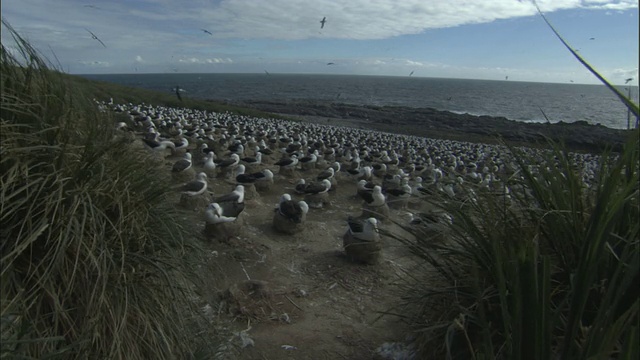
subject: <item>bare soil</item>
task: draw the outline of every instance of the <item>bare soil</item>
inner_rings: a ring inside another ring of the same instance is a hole
[[[265,156],[262,168],[269,168],[276,174],[272,188],[255,199],[246,200],[238,236],[210,240],[204,233],[204,207],[184,210],[184,220],[191,224],[207,249],[207,262],[201,265],[202,275],[207,281],[200,305],[212,321],[233,333],[232,342],[239,347],[237,359],[384,359],[375,350],[385,343],[405,342],[409,334],[408,327],[395,316],[382,314],[387,311],[402,312],[396,307],[401,303],[400,272],[411,270],[412,258],[397,241],[383,236],[383,259],[379,265],[364,265],[351,262],[345,256],[342,243],[349,214],[357,218],[362,212],[362,201],[356,198],[356,183],[342,172],[337,174],[338,187],[328,195],[330,203],[322,209],[310,209],[302,232],[295,235],[280,234],[273,229],[272,222],[275,207],[283,193],[290,193],[294,199],[304,199],[294,192],[295,181],[301,177],[311,182],[322,169],[295,172],[294,177],[284,177],[277,174],[279,167],[272,165],[277,159]],[[231,192],[236,186],[230,179],[217,178],[209,180],[209,190],[215,197]],[[388,219],[380,226],[385,230],[402,233],[401,227]],[[402,210],[392,210],[391,218],[399,222],[403,222]],[[168,157],[165,166],[170,167],[180,156]],[[200,172],[202,164],[195,164],[195,171]]]

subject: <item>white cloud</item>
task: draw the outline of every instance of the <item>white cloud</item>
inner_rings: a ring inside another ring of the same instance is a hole
[[[110,63],[109,62],[101,61],[79,61],[80,64],[91,67],[109,67],[110,65]]]
[[[200,64],[229,64],[233,63],[233,60],[229,58],[208,58],[202,59],[194,57],[190,57],[192,58],[184,58],[177,60],[181,63]]]
[[[62,64],[78,65],[78,59],[99,59],[98,65],[90,61],[80,62],[84,66],[98,69],[110,67],[103,72],[132,71],[133,66],[141,72],[230,70],[257,71],[280,61],[302,65],[295,71],[351,71],[358,67],[373,66],[377,69],[397,69],[398,73],[406,73],[407,69],[445,66],[437,63],[446,61],[430,55],[420,55],[415,51],[403,53],[405,47],[394,48],[392,57],[358,46],[331,54],[332,47],[323,48],[325,40],[334,41],[337,47],[365,44],[350,40],[371,40],[386,39],[390,42],[403,35],[420,34],[433,29],[453,27],[535,15],[536,11],[530,0],[318,0],[314,1],[302,0],[193,0],[186,2],[170,0],[135,0],[121,1],[93,0],[94,8],[86,7],[74,0],[56,0],[55,4],[45,0],[7,0],[2,3],[2,15],[38,49],[49,54],[53,51]],[[564,9],[601,9],[615,12],[622,9],[638,8],[637,0],[537,0],[540,7],[547,13]],[[12,43],[7,31],[2,31],[2,44]],[[90,36],[86,28],[96,34],[105,44],[106,48]],[[324,29],[320,29],[320,21],[325,15],[327,19]],[[303,43],[296,40],[312,39],[318,43]],[[339,66],[326,67],[326,62],[336,62]],[[213,34],[204,33],[201,29],[206,29]]]

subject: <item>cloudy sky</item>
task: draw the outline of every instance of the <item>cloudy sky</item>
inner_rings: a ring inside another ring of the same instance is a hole
[[[409,76],[464,78],[553,82],[597,83],[596,79],[581,66],[553,35],[529,0],[184,0],[2,0],[1,6],[2,17],[47,57],[56,60],[64,71],[77,74],[102,73],[263,73],[299,73]],[[612,82],[620,84],[628,77],[638,78],[638,0],[539,0],[538,4],[550,20],[569,42]],[[2,44],[11,50],[13,46],[9,32],[2,29]],[[327,20],[322,30],[320,21],[324,16]],[[105,46],[91,36],[91,31]]]

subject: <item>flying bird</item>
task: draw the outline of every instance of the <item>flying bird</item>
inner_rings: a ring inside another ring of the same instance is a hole
[[[414,74],[414,71],[410,71],[412,72],[408,75],[411,76]]]
[[[211,35],[213,34],[209,31],[205,29],[200,29],[205,33],[206,33],[210,35]]]
[[[625,84],[627,84],[632,81],[633,81],[633,78],[628,78],[626,79],[625,80]]]
[[[594,39],[596,38],[592,37],[588,40],[596,40]]]
[[[326,22],[326,17],[322,17],[324,18],[320,21],[321,25],[321,29],[323,29]]]
[[[182,96],[181,98],[180,90],[181,90],[179,86],[176,86],[175,91],[176,94],[180,102],[181,100],[182,102]]]
[[[505,80],[508,80],[509,78],[509,76],[505,76]]]
[[[333,62],[328,62],[327,65],[335,65],[335,63]]]
[[[85,28],[85,30],[91,34],[93,39],[97,40],[98,41],[106,48],[106,45],[93,33],[89,30]]]
[[[267,74],[265,75],[270,75],[270,73],[266,70],[263,71]]]

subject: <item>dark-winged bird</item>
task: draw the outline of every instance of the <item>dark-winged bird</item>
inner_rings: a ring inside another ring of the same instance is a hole
[[[180,90],[179,86],[176,86],[175,91],[177,96],[180,102],[181,100],[182,102],[182,96],[181,98]]]
[[[326,17],[322,17],[324,18],[320,21],[321,25],[321,29],[323,29],[326,22]]]
[[[328,62],[330,63],[327,63],[327,65],[334,65],[336,64],[332,62]]]
[[[411,71],[410,75],[408,76],[412,76],[414,73],[414,71]]]
[[[206,33],[210,35],[211,35],[213,34],[209,31],[205,29],[200,29],[205,33]]]
[[[89,30],[85,28],[85,30],[91,34],[93,39],[97,40],[98,41],[106,48],[106,45],[93,33]]]
[[[628,78],[626,79],[625,80],[625,84],[627,84],[632,81],[633,81],[633,78]]]

